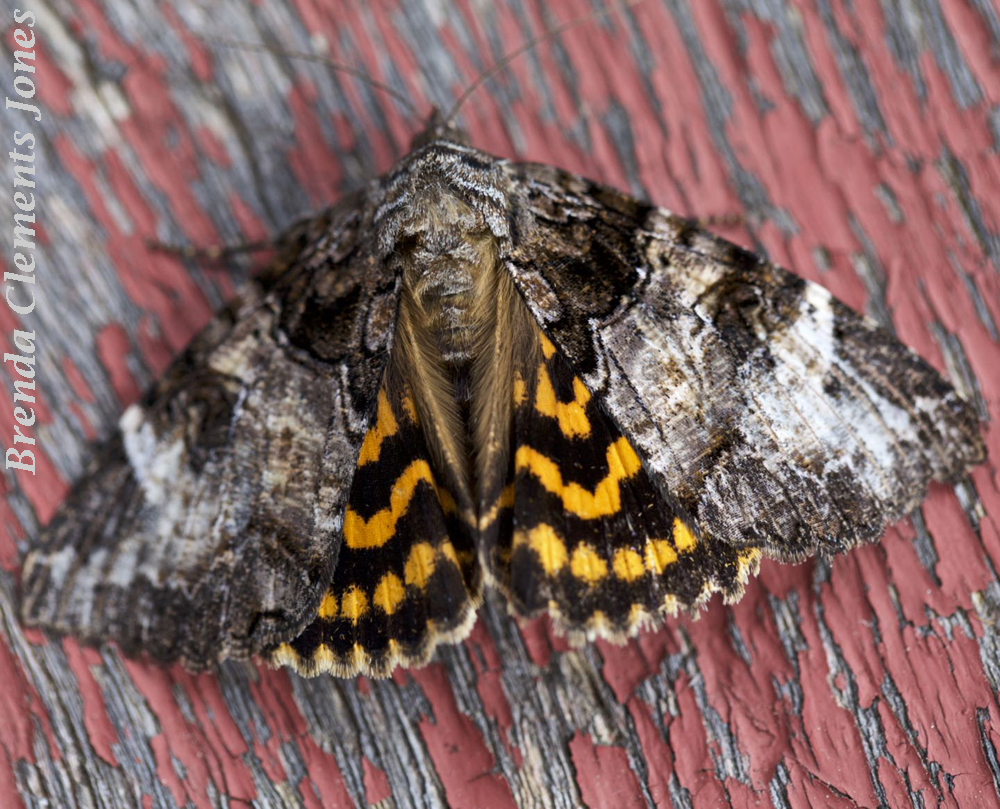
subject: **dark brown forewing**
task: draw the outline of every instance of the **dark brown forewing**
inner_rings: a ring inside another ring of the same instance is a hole
[[[635,447],[656,485],[683,517],[704,534],[738,547],[760,546],[769,555],[791,560],[819,551],[832,553],[880,536],[886,525],[920,503],[930,480],[953,480],[985,457],[976,413],[930,366],[884,330],[832,298],[827,291],[659,209],[546,165],[506,164],[511,183],[520,196],[514,218],[520,227],[508,267],[538,322]]]
[[[380,268],[363,236],[370,214],[365,198],[356,195],[298,231],[283,273],[268,273],[268,290],[256,283],[214,320],[143,399],[124,413],[119,428],[26,557],[22,581],[22,613],[26,622],[93,641],[116,640],[127,654],[146,653],[161,662],[179,660],[196,669],[229,657],[243,658],[298,633],[313,613],[335,567],[346,498],[391,343],[398,284]]]

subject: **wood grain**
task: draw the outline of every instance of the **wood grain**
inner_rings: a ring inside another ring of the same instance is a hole
[[[149,250],[146,239],[205,246],[266,238],[392,165],[435,104],[444,107],[489,64],[545,27],[591,12],[588,0],[441,0],[358,2],[47,0],[36,4],[42,122],[38,123],[41,239],[36,329],[42,397],[38,474],[3,477],[0,591],[0,805],[53,806],[510,806],[984,806],[1000,802],[1000,578],[1000,484],[991,461],[958,488],[935,487],[922,511],[891,529],[882,543],[833,560],[791,567],[768,563],[736,608],[714,601],[699,620],[679,619],[620,648],[601,643],[573,651],[542,620],[520,625],[489,601],[469,641],[387,681],[306,679],[261,667],[229,665],[217,674],[193,676],[20,630],[14,606],[19,557],[38,525],[48,519],[85,461],[88,440],[109,434],[117,417],[241,282],[242,277]],[[1000,10],[989,0],[647,0],[568,31],[527,53],[472,97],[461,116],[476,146],[504,156],[554,163],[698,217],[743,214],[745,224],[722,234],[759,250],[882,320],[972,396],[988,424],[991,458],[1000,458]],[[321,53],[393,85],[413,100],[415,113],[362,82],[281,51]],[[12,396],[0,395],[0,436],[12,444]],[[4,343],[19,324],[5,306],[0,313]],[[270,53],[225,45],[220,38],[267,44]],[[27,122],[5,110],[4,139]],[[0,60],[3,87],[12,87],[11,57]],[[3,23],[10,55],[13,26],[9,5]],[[11,222],[11,193],[3,193],[0,211]]]

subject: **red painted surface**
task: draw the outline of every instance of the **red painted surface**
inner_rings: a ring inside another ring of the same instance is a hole
[[[108,369],[111,384],[121,404],[129,404],[136,400],[142,391],[123,360],[132,352],[126,333],[120,326],[113,324],[103,328],[95,337],[95,348],[103,366]]]
[[[0,737],[8,762],[23,760],[34,760],[35,754],[34,746],[40,742],[48,754],[58,760],[60,755],[49,720],[41,706],[38,694],[25,675],[19,661],[10,649],[0,644],[0,681],[6,685],[0,692],[0,709],[5,720],[0,729]],[[4,805],[20,806],[24,804],[16,784],[16,775],[11,765],[0,766],[0,792]],[[39,741],[36,723],[40,726],[42,737]]]
[[[635,727],[637,737],[645,758],[649,765],[648,786],[650,794],[656,806],[670,806],[670,777],[673,771],[674,757],[673,752],[663,737],[663,732],[660,727],[651,707],[637,699],[628,702],[629,714]]]
[[[941,790],[926,779],[924,758],[960,776],[947,793],[946,805],[978,806],[993,796],[973,705],[987,712],[986,735],[999,747],[997,701],[982,670],[982,623],[951,620],[976,613],[970,594],[988,586],[1000,561],[1000,488],[989,466],[972,474],[987,515],[977,539],[951,490],[935,486],[922,513],[941,557],[931,578],[916,554],[908,521],[891,528],[882,544],[834,560],[829,581],[814,582],[814,564],[791,567],[768,563],[731,612],[716,600],[698,622],[682,617],[621,647],[599,644],[600,676],[630,717],[648,768],[645,785],[656,805],[669,805],[672,776],[697,806],[767,804],[769,783],[784,766],[792,805],[878,804],[850,701],[877,719],[886,742],[876,767],[890,796]],[[971,276],[995,322],[1000,321],[1000,274],[989,262],[938,165],[945,147],[967,170],[970,195],[993,230],[1000,226],[1000,167],[987,116],[1000,100],[1000,79],[992,43],[969,2],[943,2],[942,12],[985,99],[965,110],[955,102],[946,76],[928,55],[919,64],[928,84],[925,100],[885,47],[886,25],[879,3],[830,3],[834,25],[863,56],[887,132],[869,145],[815,2],[799,1],[804,38],[831,114],[815,126],[785,88],[771,49],[776,30],[748,13],[739,15],[740,43],[721,2],[688,2],[698,38],[732,105],[723,134],[741,166],[760,181],[771,205],[790,214],[799,230],[787,235],[770,220],[754,231],[774,259],[823,284],[854,307],[865,307],[867,293],[851,262],[864,246],[849,224],[855,218],[886,278],[886,297],[899,337],[942,369],[945,361],[929,323],[958,336],[994,417],[987,438],[992,457],[1000,457],[1000,351],[962,288],[956,264]],[[496,82],[522,90],[512,106],[513,130],[489,85],[474,94],[463,111],[473,144],[505,156],[554,163],[627,189],[630,171],[600,120],[614,102],[627,111],[639,181],[656,202],[690,215],[723,215],[741,207],[706,115],[699,77],[678,24],[662,4],[647,1],[631,10],[658,62],[647,77],[658,106],[652,104],[620,30],[589,23],[560,38],[576,73],[568,83],[550,46],[514,63]],[[251,751],[272,781],[288,778],[280,744],[296,742],[309,776],[298,788],[308,806],[353,806],[354,799],[334,758],[311,736],[284,673],[263,671],[250,691],[271,732],[267,741],[246,741],[213,677],[129,662],[125,668],[159,727],[151,742],[158,776],[176,802],[207,806],[210,783],[238,806],[259,797],[247,759]],[[163,226],[129,167],[112,147],[95,158],[66,136],[56,140],[54,156],[82,194],[120,284],[145,320],[136,335],[110,322],[96,336],[95,350],[123,407],[141,394],[125,360],[135,355],[158,373],[210,316],[209,303],[182,263],[145,247]],[[192,187],[204,180],[203,166],[233,171],[228,147],[207,127],[190,130],[172,95],[163,59],[119,37],[100,4],[85,0],[74,5],[79,28],[107,61],[128,66],[120,89],[130,113],[117,130],[189,243],[215,245],[220,237]],[[387,168],[422,122],[385,104],[386,128],[371,119],[361,89],[344,83],[353,116],[324,116],[304,70],[285,99],[296,139],[286,158],[311,206],[335,200],[345,179],[340,155],[329,147],[327,130],[346,144],[359,121],[379,170]],[[507,806],[515,804],[482,731],[457,703],[443,665],[393,678],[400,688],[416,683],[431,708],[415,722],[450,803],[456,806]],[[307,31],[325,36],[335,60],[355,60],[377,80],[394,63],[422,115],[430,109],[417,58],[396,26],[402,0],[363,14],[355,3],[309,3],[292,4]],[[592,807],[642,805],[642,786],[623,746],[596,744],[588,730],[574,729],[566,741],[581,799]],[[10,649],[0,648],[0,739],[8,762],[34,761],[35,720],[53,757],[60,753],[44,707]],[[504,691],[503,657],[481,623],[468,642],[483,713],[519,767],[524,753],[511,741],[517,697]],[[91,669],[100,659],[68,640],[64,645],[83,705],[83,728],[97,756],[115,766],[118,734]],[[458,4],[463,23],[472,27],[476,54],[468,54],[456,20],[445,21],[440,40],[462,73],[453,94],[475,79],[490,44],[471,0]],[[662,674],[664,662],[696,649],[695,668],[677,674],[675,713],[646,701],[640,687]],[[530,662],[544,673],[569,647],[542,618],[521,628]],[[44,522],[66,490],[49,458],[39,457],[39,475],[19,482]],[[50,116],[71,116],[71,83],[42,42],[38,63],[48,71],[42,99]],[[168,5],[163,11],[201,81],[213,80],[215,57]],[[704,722],[705,711],[715,712],[737,741],[747,772],[714,774],[723,743]],[[230,192],[227,202],[248,241],[268,234],[254,203]],[[795,610],[802,644],[787,652],[771,605],[777,600]],[[386,772],[362,754],[365,798],[372,803],[391,794]],[[22,528],[9,508],[0,505],[6,536],[0,548],[4,568],[11,568]],[[524,39],[524,21],[507,8],[499,10],[496,33],[513,47]],[[14,769],[0,764],[0,804],[18,800]],[[93,397],[68,358],[59,359],[82,401]],[[585,15],[591,4],[577,0],[558,4],[559,20]],[[903,216],[898,222],[874,192],[879,185],[890,189]],[[524,4],[535,31],[547,19],[538,0]],[[746,85],[751,75],[771,106],[763,114]],[[729,621],[747,644],[749,664],[733,649]],[[823,650],[825,634],[835,636],[844,669]],[[906,698],[906,716],[893,713],[888,684]],[[586,121],[587,148],[569,135],[570,124]],[[0,436],[12,421],[9,398],[0,407]],[[817,247],[827,251],[830,268],[821,272],[813,257]],[[548,80],[549,97],[537,91],[536,63]],[[0,328],[8,333],[15,325],[0,309]],[[356,50],[335,52],[345,33]],[[789,696],[793,684],[802,696],[799,710]],[[190,717],[178,706],[177,692],[190,704]],[[748,242],[748,232],[726,235]]]
[[[187,50],[189,62],[195,75],[203,82],[211,81],[213,73],[213,61],[210,49],[204,42],[187,29],[181,16],[171,6],[164,6],[162,10],[163,15],[170,25],[182,39]]]
[[[362,762],[364,770],[364,781],[366,793],[366,799],[369,804],[375,803],[392,797],[392,792],[384,772],[370,762],[367,758],[363,757]]]
[[[444,785],[448,803],[456,808],[489,806],[498,809],[515,806],[508,785],[493,772],[494,760],[474,723],[459,711],[445,671],[436,663],[410,673],[413,679],[418,683],[431,705],[432,715],[420,721],[420,731]]]
[[[504,737],[513,723],[510,704],[502,685],[503,662],[491,637],[481,621],[477,621],[467,641],[473,653],[473,660],[477,675],[478,691],[486,716],[495,721]]]
[[[49,520],[63,499],[67,490],[50,458],[39,447],[37,441],[37,429],[48,421],[43,396],[36,395],[36,400],[33,406],[36,418],[34,426],[20,428],[23,435],[34,440],[34,444],[21,443],[16,446],[18,450],[29,449],[34,453],[34,475],[26,472],[18,478],[18,483],[26,497],[28,497],[40,519]],[[14,447],[15,423],[14,412],[15,405],[12,398],[0,398],[0,436],[5,448]]]
[[[65,645],[67,661],[79,687],[79,693],[82,703],[83,723],[86,734],[97,755],[113,766],[119,763],[112,747],[118,740],[118,733],[107,721],[107,708],[99,686],[90,673],[89,667],[100,663],[100,655],[95,649],[81,648],[76,642]]]
[[[92,404],[95,400],[94,394],[76,366],[70,358],[65,358],[63,362],[63,373],[73,388],[75,394],[84,402]]]
[[[24,530],[11,508],[3,504],[0,508],[0,526],[2,526],[2,534],[0,534],[0,569],[13,573],[20,569],[20,555],[16,542],[24,537]],[[10,488],[6,481],[0,478],[0,496],[5,498],[10,492]]]
[[[615,806],[621,809],[637,809],[646,806],[638,780],[630,768],[625,750],[619,747],[594,744],[587,734],[578,733],[568,742],[573,762],[577,770],[583,803],[589,807]]]

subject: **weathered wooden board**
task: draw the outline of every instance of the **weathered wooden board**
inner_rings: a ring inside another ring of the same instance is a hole
[[[882,543],[827,563],[788,567],[767,563],[738,607],[713,602],[699,620],[679,619],[620,648],[602,644],[571,651],[542,620],[519,626],[492,600],[467,643],[388,681],[303,680],[285,672],[238,664],[198,677],[21,631],[13,608],[20,553],[83,466],[87,440],[100,437],[239,283],[238,278],[149,250],[146,239],[205,245],[265,238],[391,165],[434,104],[445,106],[492,61],[548,26],[592,11],[589,0],[251,1],[41,0],[35,4],[41,123],[4,111],[3,142],[28,125],[39,138],[41,261],[35,314],[42,421],[37,476],[4,476],[0,546],[0,806],[127,806],[413,806],[982,806],[1000,801],[1000,579],[1000,486],[992,463],[977,470],[967,487],[935,487],[921,512],[891,529]],[[723,235],[761,250],[882,320],[971,394],[990,422],[989,447],[1000,458],[1000,10],[988,0],[649,0],[537,46],[474,96],[461,117],[476,145],[499,155],[560,164],[694,216],[745,215],[745,224]],[[210,41],[212,37],[325,54],[405,91],[421,112],[416,116],[374,89],[320,64]],[[12,86],[12,3],[2,11],[8,57],[0,59],[0,84]],[[9,447],[14,423],[9,378],[3,376],[0,434]],[[4,346],[19,322],[0,306]],[[3,193],[0,211],[11,222],[11,193]]]

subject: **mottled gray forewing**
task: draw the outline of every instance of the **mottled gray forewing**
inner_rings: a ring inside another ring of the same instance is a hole
[[[975,411],[924,361],[887,332],[839,302],[824,290],[664,211],[544,165],[507,164],[512,189],[518,189],[518,237],[509,266],[519,288],[539,322],[634,445],[661,491],[706,535],[740,546],[753,544],[782,559],[798,559],[816,551],[833,552],[879,537],[888,523],[919,504],[930,480],[953,480],[985,456]]]
[[[344,509],[357,455],[375,399],[391,340],[397,304],[397,285],[368,251],[364,235],[371,214],[362,196],[352,198],[298,230],[285,258],[209,324],[146,397],[123,414],[119,427],[26,558],[22,581],[22,613],[26,622],[95,641],[113,639],[126,651],[200,668],[228,657],[245,657],[295,635],[311,617],[336,563]]]

